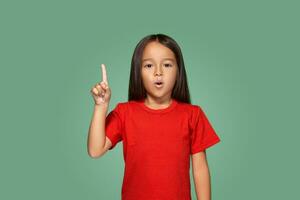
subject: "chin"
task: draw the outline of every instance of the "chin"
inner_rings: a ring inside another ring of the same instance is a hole
[[[169,95],[168,94],[168,93],[163,92],[165,93],[159,92],[151,92],[147,94],[150,94],[148,95],[154,98],[159,98],[157,99],[163,98]]]

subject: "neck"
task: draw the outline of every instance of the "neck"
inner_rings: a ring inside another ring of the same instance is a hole
[[[163,98],[154,98],[147,96],[145,99],[144,103],[149,107],[156,109],[162,109],[168,107],[172,102],[172,98],[170,97],[162,99]]]

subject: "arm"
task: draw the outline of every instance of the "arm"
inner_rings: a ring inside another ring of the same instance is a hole
[[[94,106],[94,111],[92,119],[90,124],[88,136],[88,153],[91,157],[96,158],[101,156],[110,148],[112,144],[110,140],[105,136],[105,122],[107,110],[107,106],[97,105]]]
[[[206,150],[199,152],[192,155],[192,165],[193,175],[195,187],[196,192],[197,200],[211,200],[211,193],[210,178],[209,167],[206,158]]]
[[[91,90],[91,93],[94,99],[95,104],[94,107],[94,111],[92,119],[90,125],[89,129],[87,145],[88,147],[88,153],[91,157],[95,158],[100,156],[104,154],[111,146],[112,144],[110,140],[106,137],[105,130],[105,121],[111,95],[111,91],[108,85],[108,84],[105,65],[103,63],[102,66],[102,77],[103,81],[101,83],[97,83]]]

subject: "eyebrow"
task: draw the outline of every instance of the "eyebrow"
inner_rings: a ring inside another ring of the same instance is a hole
[[[163,58],[163,60],[170,60],[174,62],[175,60],[172,58]],[[142,62],[149,60],[154,60],[151,58],[145,58],[147,59],[143,59]]]

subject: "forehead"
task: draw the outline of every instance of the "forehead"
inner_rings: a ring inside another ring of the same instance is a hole
[[[153,60],[158,60],[156,59],[163,60],[168,60],[175,61],[175,56],[172,50],[171,50],[158,42],[154,41],[156,42],[151,42],[147,44],[143,52],[142,61]]]

